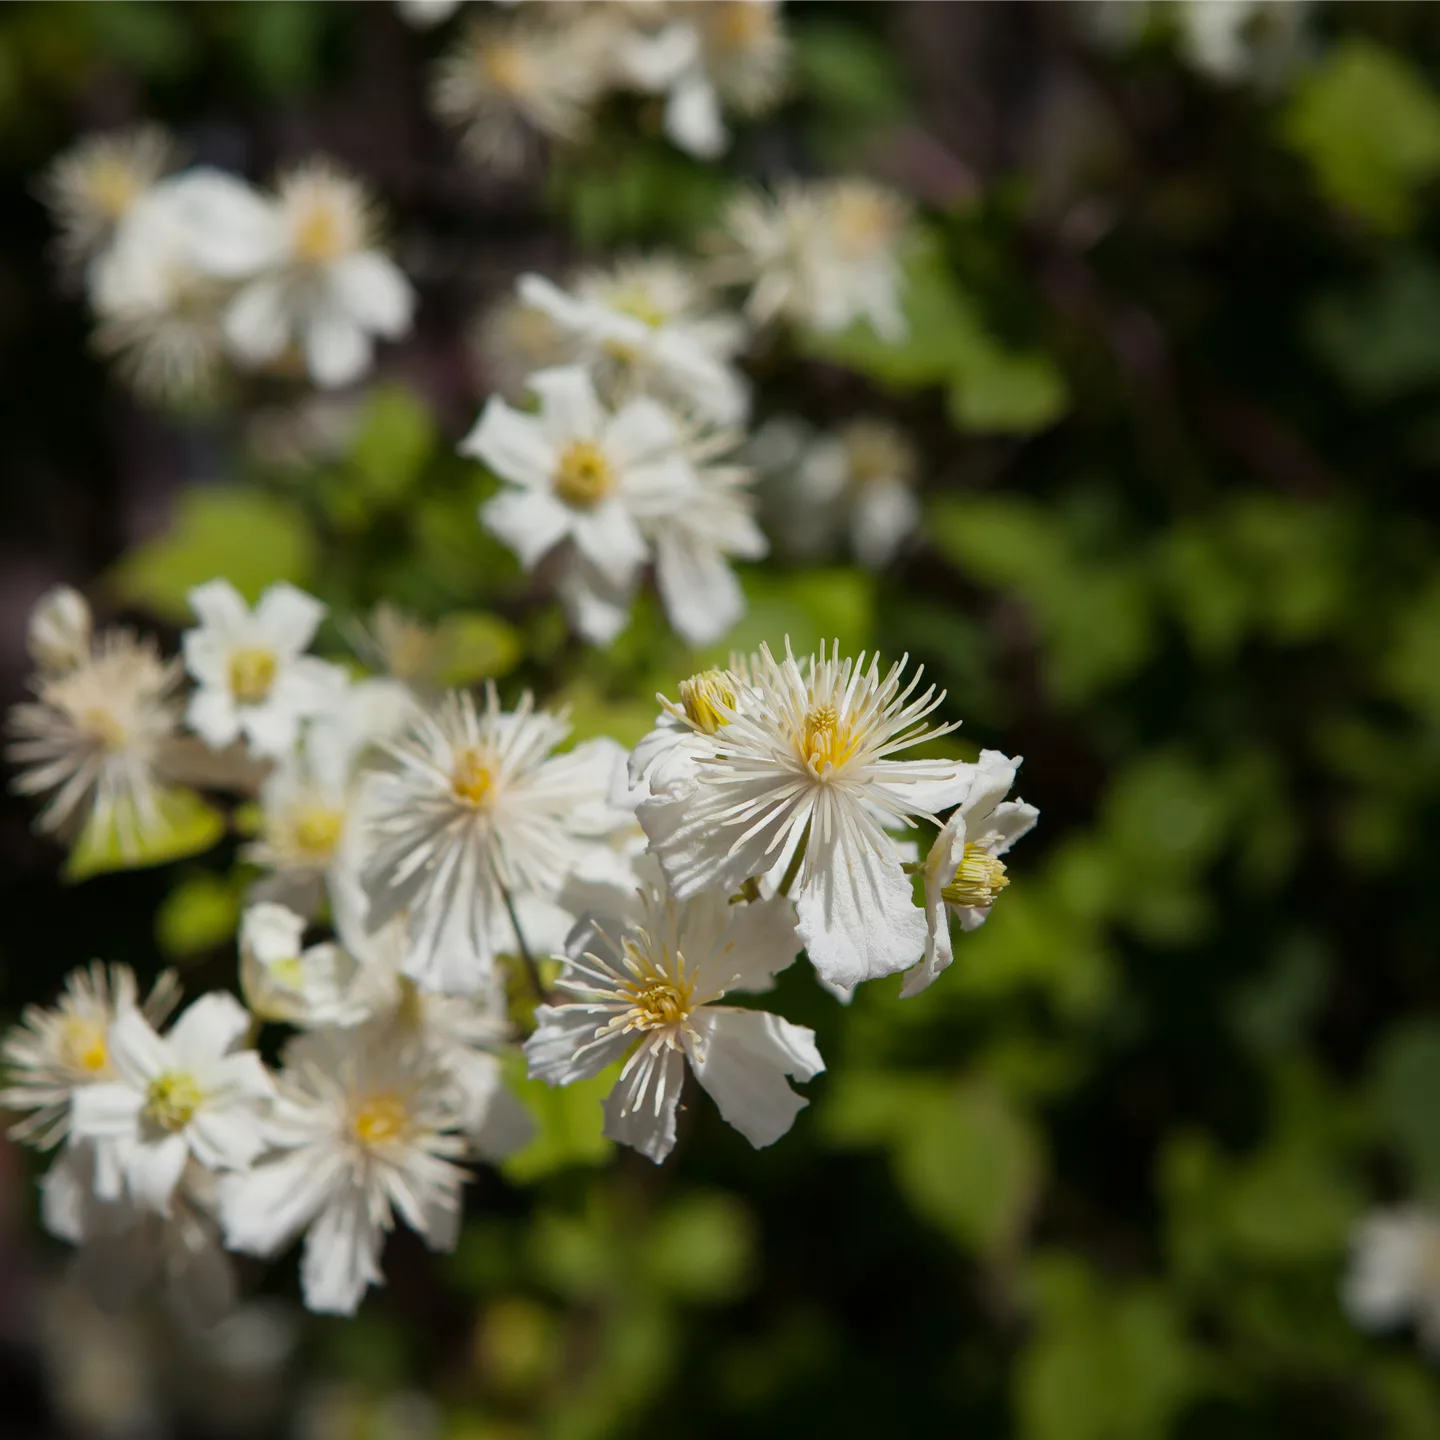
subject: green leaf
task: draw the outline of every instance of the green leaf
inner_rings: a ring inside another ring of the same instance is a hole
[[[403,497],[416,483],[436,448],[438,434],[434,418],[427,404],[409,390],[398,386],[386,386],[377,390],[366,403],[349,456],[350,468],[368,496],[378,502],[392,503]]]
[[[1399,1024],[1386,1038],[1377,1059],[1372,1083],[1376,1116],[1384,1132],[1402,1154],[1415,1186],[1440,1197],[1440,1115],[1435,1100],[1440,1091],[1440,1022],[1418,1019]]]
[[[116,815],[106,828],[93,813],[82,831],[64,867],[64,876],[71,884],[109,871],[148,868],[202,853],[217,843],[225,834],[225,823],[221,814],[193,791],[177,789],[157,792],[158,823],[144,827],[135,814]],[[122,837],[134,836],[132,843],[122,843]]]
[[[185,879],[167,896],[157,912],[155,924],[157,942],[167,956],[184,960],[229,943],[235,936],[240,916],[242,896],[238,887],[224,878],[208,873],[200,873]]]
[[[1281,122],[1284,141],[1313,166],[1321,189],[1333,203],[1353,211],[1384,231],[1401,231],[1413,224],[1417,189],[1440,173],[1440,101],[1418,70],[1401,57],[1367,39],[1347,38],[1334,45],[1316,67],[1299,81]]]
[[[461,611],[448,614],[436,627],[436,646],[438,658],[436,681],[442,686],[459,688],[473,685],[479,680],[502,677],[514,670],[524,656],[524,641],[518,630],[503,618],[488,612]]]
[[[687,1301],[711,1303],[732,1299],[743,1292],[750,1280],[755,1256],[754,1222],[743,1204],[733,1196],[717,1193],[698,1193],[682,1197],[666,1209],[652,1226],[643,1248],[645,1268],[659,1288]]]
[[[260,490],[231,486],[195,488],[181,493],[169,533],[132,551],[110,572],[109,583],[121,601],[144,609],[169,622],[184,623],[192,619],[187,596],[192,588],[214,578],[227,578],[251,604],[271,584],[284,580],[303,587],[309,584],[317,564],[317,542],[303,513],[296,506]]]
[[[507,1080],[536,1122],[537,1133],[528,1145],[506,1159],[500,1167],[506,1178],[516,1184],[531,1184],[567,1169],[600,1165],[609,1159],[615,1146],[604,1137],[601,1103],[616,1081],[619,1066],[610,1067],[595,1078],[556,1088],[525,1075],[523,1061],[517,1060],[507,1066]]]
[[[986,433],[1030,433],[1044,428],[1061,418],[1068,405],[1068,389],[1059,371],[1049,357],[1036,353],[1009,352],[996,346],[956,360],[955,379],[948,394],[949,413],[958,429]]]

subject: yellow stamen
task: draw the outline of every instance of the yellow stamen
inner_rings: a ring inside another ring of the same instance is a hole
[[[482,49],[479,56],[479,66],[482,76],[498,89],[512,95],[522,93],[531,87],[530,72],[524,53],[519,47],[502,43],[492,43]]]
[[[344,812],[330,808],[315,806],[303,810],[295,821],[293,832],[296,847],[307,856],[317,859],[325,859],[331,855],[339,839],[344,823]]]
[[[767,7],[747,0],[721,0],[710,7],[703,7],[710,21],[708,30],[719,45],[732,51],[746,51],[754,45],[772,28],[773,20]]]
[[[110,752],[116,752],[126,748],[127,734],[116,713],[99,705],[93,705],[85,711],[82,721],[85,732],[103,749]]]
[[[624,954],[632,977],[621,984],[620,991],[630,1002],[631,1008],[623,1016],[623,1030],[655,1031],[683,1025],[692,1010],[693,981],[686,977],[684,955],[675,954],[673,968],[663,966],[648,952],[627,939],[623,943]]]
[[[305,976],[303,960],[298,956],[272,962],[266,967],[273,979],[286,988],[299,991],[303,986]]]
[[[460,798],[473,806],[479,807],[487,802],[494,792],[494,776],[489,762],[491,757],[478,749],[467,748],[457,755],[451,777],[452,791]]]
[[[140,194],[141,185],[134,171],[115,158],[106,158],[96,162],[86,179],[85,186],[89,201],[100,214],[111,221],[118,221],[128,212]]]
[[[354,1134],[361,1143],[368,1146],[382,1144],[400,1137],[405,1131],[408,1119],[408,1110],[402,1099],[392,1093],[382,1092],[368,1096],[354,1114],[353,1125]]]
[[[312,264],[322,264],[336,259],[346,248],[343,227],[333,205],[318,200],[311,203],[301,215],[295,227],[293,245],[295,257],[300,261]]]
[[[591,509],[610,494],[615,484],[615,475],[612,467],[598,446],[591,441],[572,441],[561,454],[553,482],[556,495],[564,504],[583,509]]]
[[[681,682],[678,688],[682,706],[687,717],[698,730],[712,735],[729,722],[724,710],[733,710],[736,702],[732,679],[725,671],[712,668],[692,676]]]
[[[828,768],[838,769],[858,752],[860,746],[849,725],[842,722],[834,706],[828,703],[810,707],[806,715],[801,740],[802,755],[809,766],[817,772],[823,772]]]
[[[237,702],[247,705],[261,705],[268,697],[276,676],[277,662],[272,652],[261,649],[247,649],[234,652],[229,660],[229,680],[231,690]]]
[[[108,1068],[108,1051],[105,1028],[98,1022],[77,1017],[71,1017],[65,1021],[61,1039],[61,1051],[68,1069],[96,1076]]]
[[[162,1128],[172,1131],[181,1130],[190,1122],[203,1099],[203,1094],[193,1076],[180,1072],[166,1072],[155,1078],[148,1087],[145,1111],[147,1117]]]
[[[988,853],[978,842],[969,842],[965,847],[962,859],[950,884],[946,885],[941,892],[945,901],[960,908],[987,908],[992,905],[1002,889],[1010,884],[1003,861]]]

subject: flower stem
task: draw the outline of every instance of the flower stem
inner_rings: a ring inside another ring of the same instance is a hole
[[[536,960],[525,939],[511,894],[508,888],[501,882],[499,886],[516,939],[519,952],[526,971],[527,977],[540,1003],[548,1003],[552,997],[541,976]]]
[[[799,841],[788,865],[777,892],[781,896],[788,897],[793,883],[798,873],[807,849],[813,818],[813,814],[807,821]]]

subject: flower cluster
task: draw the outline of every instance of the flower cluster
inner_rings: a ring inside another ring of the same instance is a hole
[[[335,387],[352,383],[369,368],[376,337],[394,339],[409,330],[415,301],[410,284],[394,263],[375,244],[375,208],[363,184],[327,161],[314,161],[281,173],[270,192],[258,191],[236,176],[204,164],[172,172],[174,147],[163,131],[150,127],[89,138],[55,162],[41,187],[60,231],[60,251],[68,267],[82,276],[96,321],[94,341],[99,351],[116,359],[133,386],[148,397],[178,404],[211,395],[230,369],[306,375],[318,386]]]
[[[309,653],[324,607],[293,587],[273,586],[253,608],[219,579],[191,592],[197,624],[182,636],[183,669],[125,630],[95,635],[87,604],[71,590],[45,597],[31,621],[39,698],[14,713],[18,789],[50,798],[40,824],[61,835],[102,830],[143,864],[166,817],[171,771],[255,814],[246,857],[258,870],[238,928],[238,991],[201,994],[167,1026],[179,989],[167,974],[143,1003],[131,971],[97,964],[73,976],[54,1009],[30,1009],[2,1047],[11,1080],[0,1101],[21,1116],[12,1133],[57,1154],[43,1182],[46,1227],[78,1247],[77,1271],[102,1297],[123,1298],[158,1282],[188,1321],[212,1324],[235,1294],[229,1251],[270,1258],[303,1237],[301,1287],[311,1309],[348,1314],[381,1278],[383,1241],[398,1217],[435,1249],[453,1245],[471,1164],[502,1159],[527,1143],[535,1124],[504,1078],[507,1052],[552,1086],[610,1075],[604,1133],[659,1162],[674,1148],[688,1070],[727,1122],[759,1148],[783,1136],[807,1101],[793,1089],[825,1069],[812,1032],[750,1002],[803,952],[832,993],[904,971],[903,995],[924,989],[952,962],[951,914],[966,930],[984,921],[1008,880],[1003,855],[1036,822],[1035,808],[1007,798],[1019,762],[986,750],[977,762],[903,755],[955,727],[928,723],[943,698],[901,663],[761,651],[685,680],[632,753],[603,737],[567,747],[568,721],[523,695],[506,709],[496,688],[431,697],[393,677],[366,677]],[[486,444],[521,460],[582,433],[600,450],[645,432],[647,399],[606,418],[582,369],[546,374],[539,419],[492,411]],[[937,829],[921,861],[916,827]]]
[[[661,100],[661,125],[671,142],[694,156],[713,159],[729,146],[726,113],[750,118],[771,110],[784,95],[789,69],[789,47],[775,0],[662,0],[636,5],[605,3],[531,3],[514,15],[488,15],[468,23],[462,36],[438,64],[431,94],[438,117],[460,129],[465,148],[480,162],[503,171],[519,168],[540,139],[571,144],[588,135],[596,108],[608,94],[627,91]],[[436,24],[457,6],[425,0],[401,7],[412,23]]]

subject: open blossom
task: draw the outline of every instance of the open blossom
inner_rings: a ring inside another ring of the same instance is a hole
[[[406,276],[374,243],[373,205],[361,183],[327,162],[316,161],[280,177],[266,225],[257,230],[248,260],[251,278],[228,305],[223,327],[230,352],[243,364],[259,368],[280,361],[291,346],[297,347],[313,380],[324,387],[340,387],[360,378],[371,362],[375,336],[394,340],[409,331],[415,298]]]
[[[68,838],[83,830],[133,858],[170,829],[166,805],[171,793],[161,779],[161,766],[178,724],[178,664],[162,660],[154,643],[118,627],[101,632],[84,656],[71,652],[68,668],[43,670],[32,682],[36,700],[16,705],[10,712],[8,758],[23,767],[11,784],[18,793],[49,797],[36,823],[42,831]]]
[[[393,1228],[395,1210],[434,1250],[452,1249],[458,1232],[461,1189],[468,1175],[455,1163],[467,1150],[445,1073],[420,1048],[387,1043],[370,1027],[319,1030],[296,1037],[287,1048],[275,1109],[264,1130],[272,1155],[246,1173],[221,1179],[221,1216],[228,1246],[245,1253],[271,1257],[304,1232],[306,1236],[301,1273],[306,1306],[318,1312],[353,1314],[369,1285],[383,1282],[379,1259],[385,1233]]]
[[[570,920],[554,901],[564,883],[626,818],[607,800],[624,758],[615,742],[597,738],[560,755],[552,753],[570,731],[564,718],[536,709],[527,693],[514,712],[503,712],[492,684],[480,709],[469,694],[450,694],[433,715],[421,714],[403,737],[387,746],[395,768],[372,774],[366,781],[367,815],[375,845],[362,877],[370,905],[367,924],[374,931],[404,913],[410,948],[403,962],[404,973],[425,987],[451,993],[476,993],[488,983],[496,954],[519,947],[506,899],[513,904],[528,945],[546,948],[560,944]]]
[[[93,963],[68,975],[64,992],[53,1007],[27,1006],[20,1022],[7,1033],[0,1052],[8,1071],[8,1086],[0,1095],[0,1106],[15,1112],[29,1112],[7,1132],[42,1149],[52,1148],[71,1134],[71,1102],[78,1089],[118,1078],[109,1040],[110,1028],[119,1015],[137,1008],[152,1026],[162,1023],[176,1002],[179,989],[173,972],[162,973],[142,1007],[135,976],[128,966]]]
[[[638,815],[677,898],[687,899],[710,887],[733,891],[749,878],[780,874],[782,888],[796,897],[801,937],[820,976],[841,989],[907,968],[921,957],[927,931],[892,831],[960,803],[969,789],[975,766],[951,760],[897,760],[897,752],[956,728],[923,723],[944,699],[931,688],[917,695],[921,671],[904,681],[904,659],[882,675],[877,660],[841,660],[835,648],[800,664],[787,646],[783,662],[762,645],[738,704],[727,703],[719,686],[706,699],[715,727],[708,746],[692,750],[693,777],[641,802]]]
[[[588,373],[580,367],[561,367],[532,376],[530,384],[542,403],[538,415],[522,414],[493,396],[459,449],[483,461],[509,485],[481,508],[484,525],[514,549],[527,569],[567,541],[574,560],[567,573],[582,583],[562,590],[576,628],[595,643],[606,643],[618,629],[613,612],[633,588],[650,553],[641,528],[644,517],[672,509],[697,487],[693,470],[680,452],[678,431],[668,411],[651,398],[637,398],[613,413],[600,404]]]
[[[777,0],[693,0],[669,7],[670,22],[655,32],[634,31],[618,43],[616,62],[621,75],[638,89],[667,95],[663,128],[674,144],[697,157],[712,158],[724,152],[730,140],[722,119],[722,108],[746,115],[760,114],[777,102],[787,77],[790,47],[779,21]]]
[[[302,939],[306,924],[304,917],[280,904],[266,901],[249,906],[242,916],[239,937],[241,990],[248,1006],[257,1019],[286,1022],[304,1026],[346,1023],[347,1018],[361,1018],[347,995],[355,973],[355,962],[336,944],[324,943],[305,947]]]
[[[1024,802],[1006,800],[1021,761],[987,749],[981,752],[967,796],[951,815],[932,844],[923,872],[928,934],[923,961],[907,974],[901,992],[906,997],[920,993],[953,962],[948,912],[953,911],[965,931],[983,925],[1002,889],[1009,884],[1002,856],[1038,822],[1039,809]]]
[[[768,1146],[788,1131],[806,1100],[791,1089],[786,1076],[806,1081],[825,1069],[811,1031],[764,1011],[718,1004],[728,992],[769,990],[775,973],[792,963],[799,947],[793,905],[783,898],[732,905],[727,894],[712,891],[681,902],[650,880],[627,916],[582,924],[567,947],[569,957],[556,984],[565,1001],[536,1010],[536,1031],[524,1046],[532,1075],[560,1085],[592,1077],[630,1052],[605,1105],[605,1134],[660,1163],[675,1144],[676,1112],[688,1064],[725,1119],[757,1147]]]
[[[864,179],[848,179],[784,185],[773,196],[756,191],[736,196],[723,217],[716,277],[751,286],[746,310],[758,325],[780,318],[822,333],[843,330],[856,320],[865,319],[884,340],[900,340],[907,330],[902,304],[901,248],[908,222],[908,208],[898,195]]]
[[[257,1053],[240,1047],[250,1029],[250,1017],[239,1003],[221,991],[199,997],[161,1038],[136,1008],[120,1011],[107,1038],[117,1077],[76,1091],[71,1107],[74,1137],[114,1147],[125,1178],[126,1192],[140,1205],[165,1215],[190,1157],[210,1169],[243,1169],[253,1162],[264,1148],[259,1121],[273,1094],[272,1082]]]
[[[600,379],[603,393],[621,397],[643,390],[686,407],[718,425],[741,422],[748,407],[748,388],[732,363],[746,340],[746,328],[739,317],[718,311],[694,269],[669,256],[656,255],[581,274],[569,293],[536,274],[522,276],[517,289],[522,301],[548,318],[567,342],[571,358],[588,366]]]
[[[191,591],[189,600],[201,624],[183,635],[185,665],[198,684],[187,709],[188,724],[213,748],[222,749],[243,734],[256,754],[275,757],[286,755],[294,747],[302,720],[324,710],[345,681],[342,670],[305,654],[325,609],[312,597],[285,583],[268,588],[252,612],[229,581],[213,580]]]
[[[1356,1227],[1352,1239],[1351,1263],[1342,1286],[1342,1302],[1354,1323],[1368,1329],[1390,1328],[1413,1321],[1422,1344],[1433,1355],[1440,1359],[1440,1217],[1426,1207],[1410,1206],[1372,1212]]]

